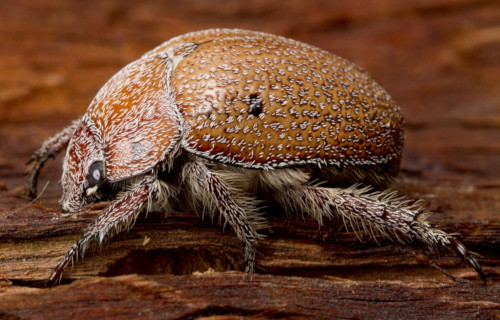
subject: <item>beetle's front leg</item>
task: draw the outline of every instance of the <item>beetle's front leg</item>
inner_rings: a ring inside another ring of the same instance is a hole
[[[111,205],[89,226],[84,234],[71,248],[57,266],[49,279],[50,284],[53,285],[61,278],[63,271],[70,261],[80,256],[83,257],[86,247],[92,240],[97,239],[101,244],[106,234],[111,236],[129,228],[138,215],[151,198],[155,198],[159,188],[159,181],[154,177],[146,176],[129,191],[125,192],[122,196]]]
[[[68,144],[77,126],[78,126],[82,120],[78,119],[57,134],[43,142],[42,146],[36,151],[27,163],[32,165],[29,171],[28,178],[28,195],[33,198],[36,197],[37,191],[38,176],[41,169],[47,160],[54,157],[63,149],[68,146]]]
[[[255,249],[259,235],[254,227],[259,227],[265,225],[261,218],[257,213],[256,205],[248,198],[242,203],[241,199],[245,198],[244,194],[236,198],[229,188],[224,182],[216,173],[212,172],[201,162],[193,161],[186,165],[183,171],[184,179],[191,191],[193,197],[201,200],[201,206],[205,208],[213,208],[217,210],[231,226],[238,237],[243,243],[245,247],[245,260],[246,266],[245,271],[249,273],[253,273],[255,264]]]

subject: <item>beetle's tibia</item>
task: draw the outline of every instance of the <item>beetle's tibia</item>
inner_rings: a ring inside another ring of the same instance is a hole
[[[183,171],[183,178],[192,195],[201,201],[200,205],[207,209],[215,208],[225,220],[232,228],[245,247],[245,257],[246,271],[252,273],[255,265],[255,248],[260,237],[255,228],[263,225],[261,218],[257,213],[258,210],[255,205],[256,202],[239,195],[237,201],[233,196],[228,186],[214,173],[209,170],[202,162],[194,161],[187,164]]]

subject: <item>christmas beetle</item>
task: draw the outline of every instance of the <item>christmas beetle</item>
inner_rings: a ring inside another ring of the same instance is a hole
[[[35,196],[38,173],[46,160],[67,147],[62,178],[63,195],[60,203],[65,212],[74,212],[86,205],[105,199],[114,200],[70,249],[50,277],[51,283],[58,282],[68,262],[83,254],[89,242],[96,239],[101,243],[104,238],[127,228],[141,211],[155,208],[166,211],[183,208],[217,214],[227,221],[244,245],[246,271],[254,272],[255,248],[259,237],[258,228],[265,224],[259,203],[264,201],[280,205],[285,211],[310,214],[322,225],[324,218],[341,217],[347,226],[404,240],[419,241],[429,246],[453,249],[473,267],[485,282],[485,277],[478,262],[458,240],[426,222],[428,212],[417,204],[410,204],[386,190],[398,171],[404,144],[403,117],[399,108],[387,92],[364,71],[349,61],[310,45],[270,34],[236,29],[213,29],[179,36],[164,43],[123,68],[102,87],[82,117],[43,144],[31,159],[32,166],[29,176],[29,193]]]

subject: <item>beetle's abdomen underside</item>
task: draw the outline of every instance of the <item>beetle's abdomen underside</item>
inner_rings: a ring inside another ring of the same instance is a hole
[[[302,43],[275,36],[250,32],[240,32],[227,37],[219,35],[210,41],[206,39],[189,55],[178,63],[174,71],[171,84],[175,93],[177,105],[183,115],[186,127],[184,148],[198,155],[223,162],[254,168],[274,168],[305,164],[361,165],[386,163],[401,156],[403,145],[402,115],[399,108],[383,88],[376,83],[368,74],[355,65],[330,53]],[[191,34],[189,40],[197,39]]]

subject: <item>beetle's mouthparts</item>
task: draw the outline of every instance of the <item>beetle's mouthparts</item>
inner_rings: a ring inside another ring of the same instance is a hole
[[[93,188],[88,188],[86,191],[86,195],[89,196],[90,196],[96,193],[98,188],[97,184],[96,186],[92,187]]]

